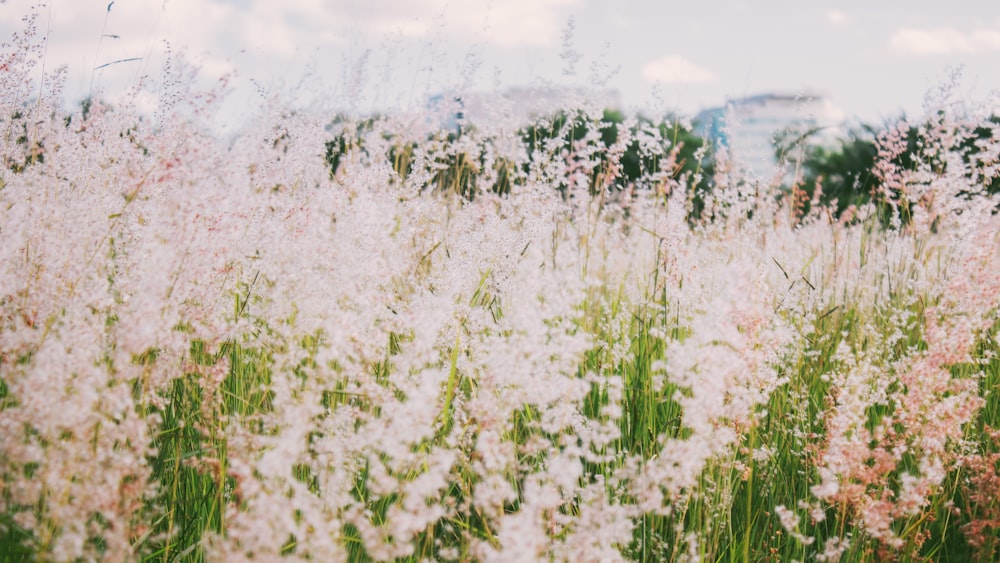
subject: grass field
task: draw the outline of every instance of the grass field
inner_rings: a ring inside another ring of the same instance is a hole
[[[879,136],[878,201],[836,218],[820,205],[805,206],[782,188],[749,176],[718,154],[707,193],[695,193],[702,171],[685,169],[669,131],[621,128],[609,150],[585,136],[572,143],[555,134],[527,153],[517,131],[485,124],[457,135],[432,130],[424,118],[388,117],[329,131],[329,121],[294,112],[266,112],[235,139],[220,140],[202,125],[223,98],[168,84],[161,93],[171,104],[149,117],[125,103],[68,111],[32,78],[43,51],[26,46],[0,60],[0,453],[0,561],[404,560],[587,561],[994,561],[1000,554],[1000,201],[984,189],[997,175],[1000,133],[988,116],[950,106],[918,120],[922,157],[905,168],[897,161],[900,126]],[[622,182],[621,155],[639,135],[647,167],[636,181]],[[972,154],[966,142],[977,127],[992,127],[992,138]],[[602,113],[583,107],[580,120],[597,136]],[[323,147],[342,139],[334,168]]]

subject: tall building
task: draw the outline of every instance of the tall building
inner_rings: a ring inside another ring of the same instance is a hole
[[[828,141],[837,136],[845,114],[822,96],[812,93],[791,95],[767,93],[744,98],[729,100],[725,106],[706,109],[695,116],[695,131],[709,139],[717,147],[725,147],[735,163],[763,181],[789,181],[807,146]]]

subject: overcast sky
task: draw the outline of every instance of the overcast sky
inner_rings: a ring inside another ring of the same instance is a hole
[[[68,65],[67,97],[83,98],[92,87],[110,97],[141,76],[160,77],[166,46],[196,64],[207,81],[229,71],[237,71],[233,83],[241,93],[261,91],[329,109],[414,108],[424,104],[428,95],[456,89],[492,91],[518,86],[570,85],[617,89],[626,108],[658,113],[674,110],[690,114],[733,98],[767,92],[823,94],[848,114],[869,121],[920,113],[925,92],[942,81],[951,67],[963,66],[960,95],[984,100],[1000,89],[1000,0],[919,0],[766,1],[514,0],[116,0],[108,11],[107,0],[50,0],[38,9],[41,32],[49,37],[46,66]],[[36,0],[0,0],[0,38],[6,41]],[[137,59],[92,70],[110,61]]]

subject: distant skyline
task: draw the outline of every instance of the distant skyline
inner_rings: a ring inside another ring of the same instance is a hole
[[[112,99],[142,75],[159,80],[167,46],[196,65],[207,82],[234,70],[235,104],[263,92],[322,110],[417,109],[433,94],[455,90],[490,91],[524,87],[581,86],[617,90],[626,109],[655,114],[675,111],[692,116],[701,109],[724,104],[726,100],[765,92],[822,94],[848,115],[868,122],[921,113],[924,94],[947,80],[950,68],[963,68],[958,96],[972,100],[995,99],[1000,87],[1000,1],[929,2],[900,0],[819,2],[767,1],[666,2],[574,0],[282,0],[116,0],[110,8],[105,0],[52,0],[38,8],[40,33],[49,35],[46,69],[67,64],[66,97],[79,100],[93,87]],[[35,0],[0,0],[0,40],[7,41]]]

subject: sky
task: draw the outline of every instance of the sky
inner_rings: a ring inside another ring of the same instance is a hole
[[[229,73],[235,107],[257,98],[275,97],[323,111],[415,110],[436,93],[457,91],[500,92],[510,88],[581,87],[616,91],[624,109],[654,115],[672,112],[689,115],[732,99],[764,93],[823,95],[852,119],[873,123],[922,112],[925,93],[957,80],[956,96],[979,101],[992,100],[1000,89],[1000,3],[996,0],[814,0],[690,0],[686,1],[587,0],[115,0],[0,0],[0,40],[7,43],[33,5],[38,12],[40,33],[48,37],[45,68],[67,67],[66,97],[79,100],[94,92],[111,99],[145,76],[154,83],[161,78],[168,52],[197,68],[206,86]]]

